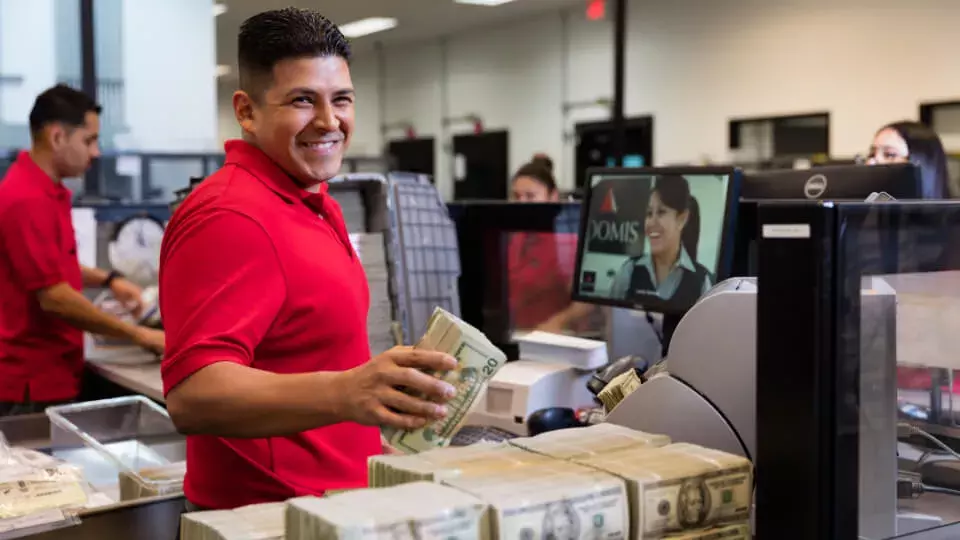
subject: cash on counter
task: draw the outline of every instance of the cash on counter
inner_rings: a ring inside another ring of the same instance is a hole
[[[237,540],[241,539],[336,540],[351,538],[467,539],[490,540],[536,538],[626,540],[666,539],[679,540],[746,540],[752,538],[748,523],[752,496],[752,465],[744,458],[609,424],[556,431],[502,443],[481,443],[473,446],[440,448],[410,455],[373,456],[369,466],[371,487],[331,495],[293,499],[282,505],[256,505],[231,511],[233,520],[216,511],[186,514],[182,521],[183,540]]]

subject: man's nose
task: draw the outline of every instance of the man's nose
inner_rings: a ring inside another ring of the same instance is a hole
[[[334,110],[331,104],[323,104],[320,106],[315,108],[316,112],[314,120],[314,124],[316,127],[325,131],[334,131],[339,129],[339,121],[334,112]]]

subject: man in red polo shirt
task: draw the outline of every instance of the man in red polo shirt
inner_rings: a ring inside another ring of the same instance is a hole
[[[289,8],[259,14],[242,23],[239,38],[240,89],[232,100],[244,140],[227,142],[225,167],[200,183],[175,212],[164,237],[160,262],[160,301],[168,342],[162,369],[167,408],[179,430],[187,434],[187,473],[184,486],[189,508],[228,508],[366,485],[367,458],[383,451],[378,425],[414,428],[444,416],[454,389],[420,370],[451,370],[457,363],[447,355],[398,347],[370,360],[366,322],[370,296],[361,263],[352,248],[339,206],[326,192],[326,181],[338,174],[354,125],[354,93],[348,65],[349,46],[337,27],[314,11]],[[430,399],[411,397],[420,391]]]
[[[40,412],[47,406],[76,399],[80,391],[80,382],[84,364],[83,331],[130,339],[146,348],[161,352],[164,344],[164,333],[129,324],[98,309],[80,293],[84,287],[111,287],[117,299],[139,309],[141,289],[114,273],[81,266],[78,261],[71,215],[71,193],[62,184],[63,178],[82,176],[98,153],[99,107],[84,93],[60,84],[39,95],[30,114],[32,145],[30,152],[21,152],[0,183],[0,349],[0,416]]]

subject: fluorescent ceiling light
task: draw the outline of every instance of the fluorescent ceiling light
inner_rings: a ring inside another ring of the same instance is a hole
[[[213,5],[213,13],[214,17],[216,17],[226,13],[228,7],[224,4],[219,4],[219,3]]]
[[[398,25],[396,18],[375,17],[371,17],[344,24],[339,27],[344,36],[351,38],[355,38],[392,29]]]
[[[488,6],[496,6],[508,3],[515,0],[454,0],[456,3],[473,5]]]

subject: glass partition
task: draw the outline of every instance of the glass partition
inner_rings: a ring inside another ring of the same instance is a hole
[[[782,538],[884,539],[891,538],[960,538],[960,363],[960,202],[833,203],[763,203],[759,211],[761,233],[758,270],[758,442],[757,535],[773,534],[779,519]],[[782,518],[790,513],[799,531],[782,532]]]

